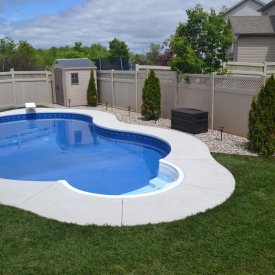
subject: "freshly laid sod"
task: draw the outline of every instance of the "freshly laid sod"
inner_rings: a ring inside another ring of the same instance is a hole
[[[53,274],[57,273],[72,274],[121,274],[125,273],[142,274],[274,274],[275,270],[275,160],[220,154],[214,154],[215,158],[232,172],[236,180],[236,190],[230,199],[220,206],[201,214],[179,221],[164,224],[129,227],[115,227],[81,226],[70,224],[66,224],[40,217],[34,214],[11,207],[0,205],[0,274]]]

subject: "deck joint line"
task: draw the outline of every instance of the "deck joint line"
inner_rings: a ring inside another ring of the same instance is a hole
[[[41,193],[48,189],[52,187],[54,183],[52,184],[51,184],[45,188],[44,188],[38,192],[34,194],[28,198],[26,199],[17,206],[21,206],[26,202],[30,200]]]

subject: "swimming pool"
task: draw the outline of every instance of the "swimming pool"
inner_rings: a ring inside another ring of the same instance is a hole
[[[148,135],[114,130],[101,127],[93,123],[93,119],[89,116],[72,113],[32,113],[0,117],[0,178],[29,181],[60,181],[70,188],[79,191],[102,195],[124,195],[128,196],[155,192],[172,186],[178,178],[177,170],[162,160],[171,152],[171,146],[163,140]]]
[[[206,145],[192,136],[179,131],[154,127],[149,127],[138,125],[131,125],[118,121],[115,116],[109,113],[86,109],[62,109],[36,108],[37,113],[60,113],[81,114],[93,119],[94,123],[104,129],[114,130],[125,133],[136,133],[158,138],[163,141],[168,142],[171,147],[171,151],[164,159],[160,159],[157,178],[167,174],[178,179],[174,182],[169,183],[167,187],[157,191],[134,195],[103,195],[85,192],[59,181],[28,181],[4,179],[0,177],[0,204],[14,206],[48,218],[64,222],[75,223],[83,225],[91,224],[119,226],[166,222],[182,219],[197,213],[202,212],[221,204],[231,196],[235,187],[235,181],[231,173],[213,159]],[[26,109],[18,109],[0,113],[1,120],[7,120],[7,116],[26,115]],[[30,120],[29,127],[36,127]],[[14,166],[14,175],[18,167]]]

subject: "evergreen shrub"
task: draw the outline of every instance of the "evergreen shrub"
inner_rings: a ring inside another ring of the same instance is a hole
[[[258,96],[254,98],[252,102],[251,107],[249,114],[249,131],[248,136],[249,144],[249,148],[257,152],[261,155],[266,157],[274,154],[275,150],[275,80],[273,74],[266,82],[265,86],[262,87]]]
[[[88,83],[87,96],[87,102],[89,106],[93,106],[93,107],[97,106],[98,102],[97,92],[93,70],[91,70],[89,84]]]
[[[161,99],[160,82],[158,78],[155,74],[153,70],[152,71],[151,69],[148,77],[145,81],[144,86],[142,92],[142,100],[141,113],[147,121],[148,120],[159,119],[161,114]]]

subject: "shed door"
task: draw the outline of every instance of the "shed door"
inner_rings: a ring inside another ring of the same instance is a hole
[[[262,35],[264,36],[241,36],[239,37],[238,60],[236,61],[243,62],[252,62],[257,63],[266,61],[269,62],[275,62],[275,36],[266,36]]]
[[[56,103],[61,105],[65,105],[64,96],[63,85],[62,74],[62,70],[60,69],[54,69],[55,85],[56,99]]]

